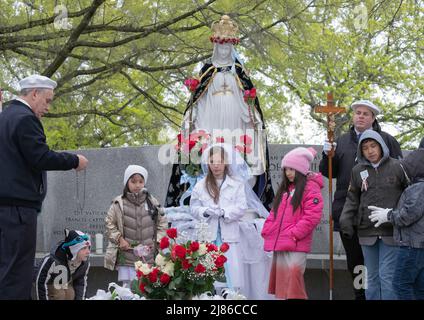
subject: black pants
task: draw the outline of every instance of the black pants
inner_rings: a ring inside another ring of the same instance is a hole
[[[344,249],[345,249],[348,269],[352,276],[352,280],[359,274],[355,274],[354,271],[355,266],[360,265],[364,265],[364,259],[361,247],[359,241],[356,231],[352,238],[348,239],[343,236],[340,231],[340,235]],[[365,300],[365,289],[357,289],[353,288],[356,300]],[[353,287],[353,281],[352,284]]]
[[[31,298],[31,293],[34,265],[36,247],[37,213],[36,209],[23,207],[5,206],[0,206],[0,300],[25,300]]]

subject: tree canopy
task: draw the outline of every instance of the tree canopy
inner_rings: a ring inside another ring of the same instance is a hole
[[[383,109],[382,121],[395,125],[399,130],[398,137],[404,147],[415,146],[424,133],[423,65],[424,1],[383,0],[365,1],[322,0],[284,1],[273,0],[143,1],[130,0],[28,1],[0,0],[0,60],[2,67],[0,86],[4,91],[6,99],[17,93],[17,80],[35,72],[51,77],[58,82],[53,107],[43,120],[50,145],[57,149],[68,149],[165,143],[167,131],[178,130],[189,94],[182,82],[197,72],[203,62],[211,56],[210,25],[226,13],[239,24],[241,43],[237,48],[258,90],[258,94],[267,124],[278,128],[278,134],[270,133],[270,142],[291,142],[287,136],[288,125],[294,123],[302,131],[302,119],[293,118],[293,107],[305,110],[318,123],[324,124],[324,119],[313,112],[313,107],[325,100],[326,92],[333,91],[337,105],[346,106],[358,99],[370,99]],[[350,113],[338,117],[337,134],[349,124]]]

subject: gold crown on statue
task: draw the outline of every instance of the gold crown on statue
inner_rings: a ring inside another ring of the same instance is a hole
[[[218,43],[222,44],[227,43],[231,43],[234,45],[239,43],[240,39],[236,35],[238,31],[238,25],[227,15],[223,15],[220,20],[221,21],[216,21],[212,23],[211,28],[214,34],[210,37],[210,41],[214,43]]]

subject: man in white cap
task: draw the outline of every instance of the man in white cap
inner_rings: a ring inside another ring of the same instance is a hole
[[[46,143],[46,138],[40,118],[48,112],[54,95],[53,91],[57,85],[55,81],[41,75],[32,75],[20,81],[20,96],[9,103],[7,108],[0,115],[0,255],[0,299],[29,299],[31,293],[32,277],[35,255],[37,227],[37,213],[41,211],[41,207],[47,191],[47,181],[46,170],[84,170],[89,162],[84,156],[62,152],[58,153],[51,150]]]
[[[380,113],[380,109],[369,100],[360,100],[352,103],[353,116],[352,120],[353,124],[348,132],[338,137],[333,145],[335,152],[332,162],[333,166],[333,178],[337,179],[336,185],[336,189],[332,206],[332,217],[334,221],[334,231],[340,231],[339,220],[341,214],[345,203],[351,175],[352,169],[356,163],[356,156],[359,138],[364,131],[368,129],[372,129],[380,134],[389,149],[390,157],[398,159],[402,158],[402,153],[399,144],[395,138],[386,132],[381,131],[381,128],[377,121],[376,116]],[[348,269],[354,279],[358,274],[354,274],[354,268],[358,265],[364,265],[364,259],[358,237],[356,233],[351,239],[345,238],[340,232],[340,235],[346,254]],[[319,170],[324,176],[328,177],[328,159],[327,155],[331,148],[330,143],[326,140],[323,147],[323,156],[319,166]],[[355,299],[360,300],[366,299],[364,289],[354,288]]]

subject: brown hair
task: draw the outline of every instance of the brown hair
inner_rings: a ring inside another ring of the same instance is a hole
[[[220,190],[218,186],[215,178],[209,167],[209,163],[208,165],[208,173],[206,177],[206,188],[209,194],[213,199],[216,204],[219,202],[219,194]],[[209,149],[208,159],[210,162],[210,158],[215,154],[220,153],[222,161],[225,163],[224,176],[229,175],[229,171],[227,161],[227,156],[224,149],[220,146],[216,146]]]
[[[295,184],[295,191],[291,201],[291,205],[293,206],[293,213],[300,206],[302,199],[307,179],[307,177],[296,170],[295,173],[295,178],[293,183]],[[282,180],[275,197],[273,203],[273,208],[274,216],[277,217],[278,208],[282,200],[282,195],[287,192],[287,199],[289,196],[289,188],[290,182],[287,177],[285,173],[285,169],[283,168]]]

